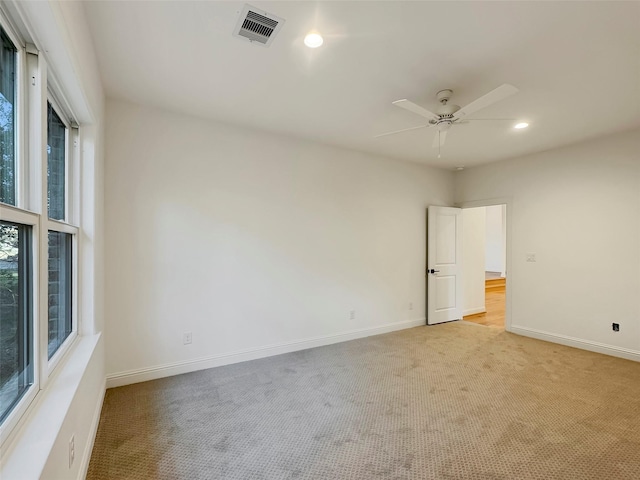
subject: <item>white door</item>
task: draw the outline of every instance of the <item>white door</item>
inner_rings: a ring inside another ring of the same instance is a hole
[[[431,325],[454,320],[462,319],[463,305],[461,266],[462,234],[462,210],[458,208],[429,206],[427,215],[428,219],[427,224],[427,324]]]

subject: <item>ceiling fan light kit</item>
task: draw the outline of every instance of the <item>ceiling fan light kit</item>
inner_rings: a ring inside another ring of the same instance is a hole
[[[454,125],[476,120],[466,117],[476,112],[510,96],[518,92],[517,88],[509,84],[503,84],[493,90],[470,103],[464,107],[448,103],[453,95],[453,89],[444,89],[437,92],[436,97],[440,105],[434,113],[406,99],[398,100],[391,103],[397,106],[428,119],[429,124],[381,134],[375,137],[391,135],[420,128],[428,128],[435,125],[438,132],[434,139],[433,147],[441,148],[445,143],[447,131]],[[525,128],[523,122],[515,128]],[[485,120],[504,120],[502,119],[481,119]]]

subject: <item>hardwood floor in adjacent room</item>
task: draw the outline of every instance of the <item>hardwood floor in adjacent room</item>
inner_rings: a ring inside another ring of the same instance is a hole
[[[486,312],[467,316],[464,317],[464,320],[486,326],[504,329],[505,325],[505,293],[506,289],[504,283],[505,279],[501,278],[502,282],[494,280],[487,280],[485,295],[485,304]]]

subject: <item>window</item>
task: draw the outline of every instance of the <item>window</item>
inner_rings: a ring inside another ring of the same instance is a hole
[[[23,225],[0,221],[0,422],[4,419],[33,383],[34,372],[33,325],[31,311],[32,297],[31,278],[32,280],[30,227]]]
[[[78,130],[70,127],[73,116],[61,93],[51,86],[59,85],[41,56],[27,51],[25,43],[16,32],[25,30],[13,28],[0,5],[0,173],[0,448],[42,388],[46,388],[49,377],[70,349],[78,331],[76,286],[77,276],[77,239],[80,229],[72,222],[78,218],[77,198],[79,190],[78,159],[72,140],[77,141]],[[46,124],[38,113],[45,107],[47,112]]]
[[[73,309],[72,278],[73,260],[72,255],[73,233],[60,231],[64,226],[56,222],[50,222],[48,234],[48,303],[47,307],[48,315],[48,340],[47,353],[50,360],[73,331]],[[47,210],[49,219],[63,222],[68,219],[66,189],[68,174],[67,150],[68,130],[66,125],[50,101],[47,104]]]
[[[65,233],[53,231],[49,231],[48,236],[48,343],[48,358],[52,357],[72,331],[72,286],[71,282],[72,268],[72,235]]]
[[[67,129],[60,117],[56,112],[50,102],[48,102],[47,116],[47,209],[49,218],[57,220],[65,220],[66,216],[66,147]]]
[[[2,46],[0,53],[0,179],[0,202],[16,205],[16,175],[17,171],[15,149],[15,123],[16,115],[15,111],[16,101],[16,60],[17,52],[16,48],[3,29],[0,32]]]

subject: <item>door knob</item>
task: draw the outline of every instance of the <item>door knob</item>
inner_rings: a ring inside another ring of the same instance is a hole
[[[435,274],[441,271],[438,270],[432,269],[429,269],[428,272],[430,274]]]

